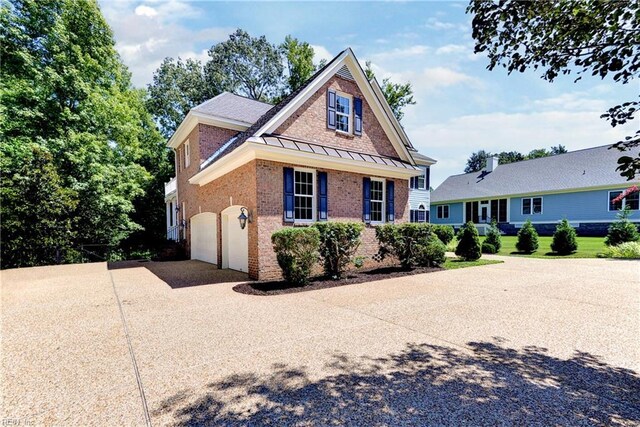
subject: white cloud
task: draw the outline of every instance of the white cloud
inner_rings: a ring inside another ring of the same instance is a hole
[[[158,13],[154,8],[147,6],[143,5],[139,5],[141,6],[136,7],[135,11],[134,11],[136,15],[142,16],[153,17],[158,15]]]
[[[314,50],[314,62],[317,64],[322,60],[330,61],[334,57],[324,46],[318,45],[311,45],[311,46]]]
[[[443,21],[434,17],[430,17],[424,26],[428,29],[444,31],[445,30],[454,30],[465,31],[468,29],[467,25],[455,23]]]
[[[430,51],[430,47],[425,45],[414,45],[406,47],[400,48],[396,48],[388,51],[384,51],[376,53],[371,56],[372,61],[377,62],[383,62],[387,61],[400,59],[404,58],[419,57],[424,55]]]

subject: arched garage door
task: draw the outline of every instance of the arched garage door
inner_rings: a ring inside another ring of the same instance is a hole
[[[210,212],[207,212],[196,215],[191,218],[191,259],[199,260],[210,263],[217,264],[217,215]]]
[[[241,229],[238,217],[241,211],[241,206],[232,206],[222,211],[222,267],[244,272],[248,272],[248,223],[245,229]]]

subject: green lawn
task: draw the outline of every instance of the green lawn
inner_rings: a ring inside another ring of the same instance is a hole
[[[496,260],[480,259],[476,261],[465,261],[455,258],[447,258],[443,266],[444,269],[449,270],[470,267],[485,265],[496,264],[501,263],[504,261]]]
[[[525,256],[539,258],[594,258],[605,250],[604,237],[578,237],[578,250],[572,255],[562,256],[552,253],[550,247],[552,240],[552,236],[539,236],[539,247],[537,251],[530,255],[518,253],[515,246],[517,240],[517,236],[502,236],[502,247],[498,255],[506,255]],[[482,242],[485,236],[480,236]]]

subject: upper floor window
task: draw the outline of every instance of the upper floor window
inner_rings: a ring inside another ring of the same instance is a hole
[[[426,166],[418,166],[421,170],[422,174],[416,177],[412,177],[410,181],[410,188],[413,189],[428,190],[429,181],[428,176],[429,172],[429,168]]]
[[[609,191],[609,211],[613,211],[621,209],[627,208],[631,210],[640,210],[640,192],[634,192],[630,194],[615,203],[614,200],[624,192],[620,190],[618,191]]]
[[[190,143],[188,140],[185,144],[185,168],[189,167],[190,165]]]
[[[531,198],[522,198],[522,215],[542,214],[542,197],[535,197]]]
[[[315,203],[314,191],[315,185],[315,171],[295,169],[294,172],[294,221],[314,221]]]
[[[410,222],[416,222],[420,223],[424,222],[428,222],[428,212],[426,209],[424,204],[420,204],[417,210],[410,210]]]
[[[337,93],[336,96],[336,114],[337,130],[348,133],[352,132],[351,131],[350,125],[351,119],[351,97],[343,94]]]
[[[438,207],[437,205],[437,210],[436,215],[438,219],[448,219],[449,217],[449,205],[439,205]]]
[[[371,190],[370,194],[371,214],[371,222],[383,222],[385,217],[385,180],[379,179],[371,178]]]

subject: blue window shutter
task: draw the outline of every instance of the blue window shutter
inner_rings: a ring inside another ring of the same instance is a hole
[[[328,217],[328,191],[327,172],[318,172],[317,176],[318,178],[318,221],[327,221]]]
[[[425,182],[426,190],[429,191],[430,189],[430,168],[428,165],[426,168],[426,177]]]
[[[359,98],[354,98],[354,135],[362,135],[362,100]]]
[[[283,190],[284,204],[283,202],[284,210],[284,222],[288,222],[290,223],[294,222],[294,172],[293,168],[288,168],[287,167],[283,168],[283,179]]]
[[[394,181],[390,180],[386,182],[387,204],[387,210],[386,208],[387,216],[387,222],[394,222],[395,218],[394,205]]]
[[[371,212],[370,208],[371,208],[370,200],[371,186],[371,182],[370,178],[366,177],[363,180],[363,220],[366,224],[371,222]]]
[[[328,89],[327,94],[327,127],[330,129],[336,129],[336,93],[333,89]]]

